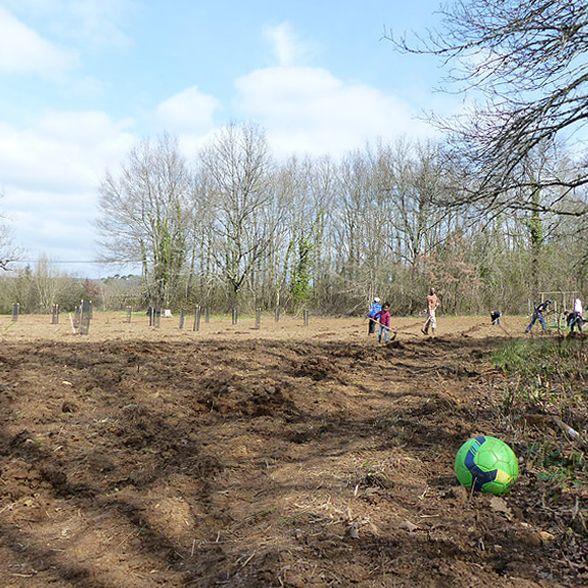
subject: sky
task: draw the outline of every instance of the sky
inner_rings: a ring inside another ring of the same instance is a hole
[[[438,63],[427,57],[400,55],[383,36],[385,32],[422,31],[436,22],[437,0],[407,3],[403,0],[244,1],[156,0],[0,0],[0,195],[0,207],[28,261],[45,254],[66,270],[93,277],[116,272],[90,263],[99,257],[95,222],[100,183],[107,170],[116,173],[131,147],[143,138],[166,132],[176,135],[187,158],[192,160],[218,127],[229,122],[254,121],[263,126],[277,159],[297,154],[340,156],[349,150],[377,140],[392,141],[397,137],[432,138],[436,133],[423,119],[427,111],[447,112],[455,108],[455,99],[432,91],[443,75]]]

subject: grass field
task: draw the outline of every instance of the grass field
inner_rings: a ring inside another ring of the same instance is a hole
[[[57,327],[45,316],[23,316],[15,325],[2,316],[0,365],[0,570],[3,586],[151,587],[162,586],[569,586],[587,582],[585,518],[586,487],[574,479],[555,486],[540,476],[538,459],[527,462],[529,442],[502,409],[509,379],[504,367],[519,350],[501,354],[501,365],[495,364],[496,352],[508,342],[507,332],[522,332],[525,317],[506,318],[503,330],[491,326],[485,317],[439,317],[439,336],[435,341],[420,335],[418,318],[395,319],[400,335],[389,347],[367,339],[365,320],[313,317],[306,328],[301,319],[264,317],[259,332],[250,316],[233,327],[227,318],[215,317],[197,333],[177,330],[177,318],[161,320],[161,329],[150,329],[143,314],[126,325],[122,313],[97,313],[87,337],[74,336],[65,316]],[[482,433],[496,435],[509,442],[521,457],[521,479],[504,499],[470,494],[458,486],[452,470],[455,451],[469,436]],[[527,434],[543,440],[545,432],[535,429]],[[553,431],[549,434],[555,443],[566,443]]]

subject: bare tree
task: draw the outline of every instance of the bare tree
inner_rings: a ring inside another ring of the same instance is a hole
[[[584,0],[458,0],[441,11],[443,26],[439,31],[429,31],[426,36],[413,38],[388,36],[401,51],[438,55],[450,69],[447,80],[452,88],[467,92],[482,105],[473,105],[465,114],[448,120],[434,119],[447,133],[451,157],[462,166],[469,180],[462,193],[467,201],[503,209],[510,206],[532,210],[537,207],[532,198],[534,183],[530,182],[522,164],[538,145],[555,141],[561,138],[581,137],[588,120],[588,6]],[[588,183],[588,158],[580,139],[574,145],[575,154],[566,168],[554,168],[550,174],[543,174],[540,188],[558,186],[572,199],[560,198],[552,202],[544,200],[542,207],[563,215],[582,216],[588,213],[586,200],[578,200],[577,188]],[[516,188],[532,188],[518,195],[512,191]]]
[[[179,280],[186,258],[186,243],[190,217],[187,206],[190,190],[190,178],[184,159],[180,154],[176,141],[168,136],[163,136],[154,144],[147,141],[132,150],[127,163],[116,177],[108,173],[101,187],[99,204],[100,216],[97,223],[103,237],[101,244],[108,260],[122,262],[141,261],[148,297],[156,304],[168,303],[177,290]]]
[[[5,218],[0,215],[0,270],[7,271],[10,269],[10,264],[21,259],[22,259],[22,249],[14,243],[12,231]],[[0,192],[0,199],[3,196]]]
[[[366,298],[373,296],[374,285],[379,282],[382,274],[387,274],[390,267],[384,264],[386,236],[390,228],[387,223],[386,204],[386,194],[378,184],[378,163],[381,158],[381,148],[374,150],[368,147],[362,150],[353,152],[340,162],[338,177],[338,206],[335,214],[337,221],[335,228],[339,244],[335,254],[343,281],[342,286],[343,291],[353,295],[354,300],[349,300],[348,305],[364,306]]]
[[[231,302],[236,303],[240,291],[259,259],[266,255],[281,221],[281,210],[271,210],[271,214],[267,214],[275,201],[276,193],[270,180],[272,165],[265,137],[262,131],[254,125],[229,125],[221,130],[209,146],[202,151],[200,162],[202,173],[206,176],[210,202],[216,212],[213,225],[214,235],[212,254],[228,285]]]
[[[206,302],[214,285],[215,279],[212,256],[213,228],[215,217],[214,201],[210,200],[211,192],[210,187],[207,182],[207,176],[197,171],[192,175],[189,205],[190,212],[189,217],[188,246],[186,251],[188,255],[187,264],[188,273],[185,285],[185,302],[193,299],[192,290],[197,287],[197,297],[200,303]]]
[[[32,275],[32,279],[35,290],[37,306],[38,310],[48,313],[52,305],[56,303],[60,288],[60,276],[55,270],[47,256],[43,254],[39,258],[37,262]]]

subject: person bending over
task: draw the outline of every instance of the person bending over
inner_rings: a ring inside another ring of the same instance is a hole
[[[534,325],[537,321],[540,323],[543,333],[547,333],[547,325],[544,316],[547,312],[549,307],[552,303],[552,301],[548,299],[535,307],[532,315],[531,320],[525,331],[526,333],[530,333]]]
[[[382,310],[377,314],[376,318],[378,322],[379,326],[378,337],[378,342],[388,343],[391,339],[390,340],[391,323],[390,304],[386,302],[382,307]],[[397,333],[395,330],[392,339],[396,337]]]
[[[573,333],[575,328],[577,328],[579,333],[582,333],[582,329],[584,321],[583,318],[583,311],[582,302],[580,298],[576,298],[574,302],[574,306],[573,311],[568,314],[567,319],[568,326],[571,334]]]

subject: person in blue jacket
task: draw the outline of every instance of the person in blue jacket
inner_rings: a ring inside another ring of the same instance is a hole
[[[376,297],[371,304],[367,315],[368,319],[368,335],[375,333],[376,323],[377,321],[376,316],[381,312],[382,308],[380,298]]]

